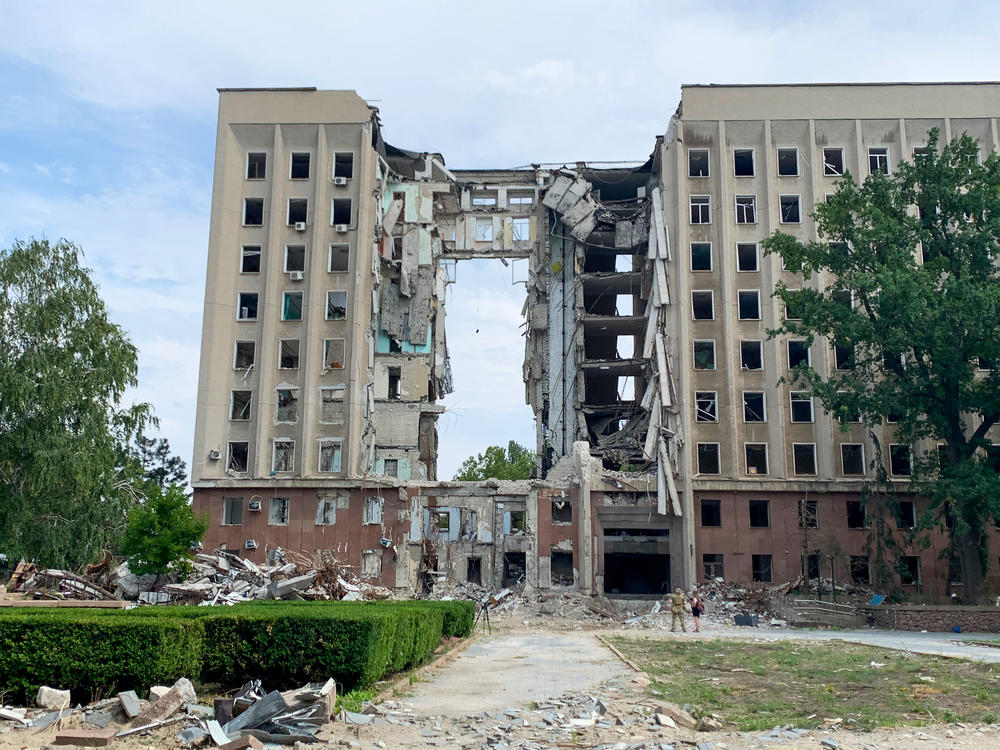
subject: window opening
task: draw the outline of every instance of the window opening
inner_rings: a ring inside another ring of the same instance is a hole
[[[807,392],[797,391],[790,392],[790,400],[791,422],[795,423],[802,422],[813,422],[813,402],[811,397]]]
[[[854,346],[849,344],[842,344],[834,343],[835,367],[838,370],[850,370],[854,369]]]
[[[348,272],[350,256],[349,244],[343,243],[335,243],[330,245],[329,265],[328,270],[332,273],[343,273]]]
[[[467,560],[467,571],[466,578],[467,582],[479,585],[482,583],[482,561],[481,557],[469,557]]]
[[[563,499],[553,499],[551,503],[551,509],[552,521],[553,525],[572,524],[572,506],[569,500]]]
[[[717,499],[702,499],[700,503],[701,507],[701,525],[705,527],[722,527],[721,508],[721,500]]]
[[[353,152],[335,152],[334,157],[334,178],[340,177],[348,179],[353,178],[354,156]]]
[[[698,471],[701,474],[720,474],[719,443],[697,443],[697,449]]]
[[[736,215],[736,224],[755,224],[757,220],[756,215],[756,196],[752,195],[737,195],[735,199]]]
[[[261,266],[261,246],[257,245],[244,245],[241,249],[241,262],[240,269],[241,273],[259,273]]]
[[[703,554],[703,566],[704,578],[707,580],[724,579],[724,556],[721,554],[709,554]]]
[[[285,251],[285,272],[303,272],[305,269],[305,245],[287,245]]]
[[[349,226],[352,222],[352,198],[334,198],[332,201],[332,219],[331,223],[334,225],[344,225]]]
[[[743,290],[738,292],[738,315],[740,320],[760,320],[760,294],[759,290]]]
[[[766,528],[770,526],[769,517],[769,500],[749,500],[749,523],[751,528]]]
[[[230,419],[233,421],[248,421],[250,418],[252,395],[252,390],[233,390],[231,393],[231,406]]]
[[[383,475],[393,477],[398,477],[398,459],[385,459],[384,462]]]
[[[511,222],[512,232],[512,241],[517,242],[526,242],[530,241],[530,218],[513,218]]]
[[[690,244],[691,256],[691,271],[712,271],[711,243],[703,242],[694,242]]]
[[[235,346],[234,369],[239,370],[249,370],[254,366],[255,360],[255,341],[236,341]]]
[[[796,195],[780,195],[779,199],[781,223],[801,223],[800,204],[800,196]]]
[[[261,180],[266,178],[266,153],[260,152],[250,152],[247,156],[247,168],[246,179],[251,180]]]
[[[268,523],[271,525],[287,525],[289,520],[289,499],[281,497],[270,497]]]
[[[383,515],[383,498],[375,496],[365,497],[363,516],[363,525],[377,525],[381,524]]]
[[[288,198],[287,225],[292,227],[298,223],[305,223],[307,220],[307,212],[308,200],[303,198]]]
[[[223,514],[222,525],[242,525],[243,497],[227,497],[223,499]]]
[[[299,292],[285,292],[283,296],[282,321],[300,321],[302,318],[303,293]]]
[[[734,163],[734,175],[738,177],[753,177],[755,174],[754,157],[754,149],[734,149],[733,153]]]
[[[273,464],[272,469],[275,473],[282,472],[292,472],[294,469],[294,441],[290,440],[283,440],[275,439],[273,449]]]
[[[754,242],[752,243],[737,243],[737,265],[738,271],[745,272],[756,272],[759,270],[758,253],[758,244]]]
[[[710,153],[708,149],[688,149],[689,177],[701,178],[704,177],[709,177],[709,169]]]
[[[888,175],[890,171],[888,148],[882,147],[874,147],[868,149],[869,168],[870,174],[881,173]]]
[[[798,524],[799,528],[818,528],[818,502],[815,500],[801,499],[798,502]]]
[[[807,443],[808,444],[796,443],[793,446],[793,465],[794,473],[800,475],[813,475],[817,473],[816,460],[816,448],[815,444]]]
[[[777,164],[779,176],[798,176],[799,172],[798,165],[798,152],[796,148],[777,148]]]
[[[747,467],[747,473],[751,475],[764,475],[768,474],[767,448],[767,443],[747,443],[745,446],[745,451]]]
[[[398,400],[400,396],[401,367],[387,367],[388,383],[387,398],[391,400]]]
[[[772,555],[752,554],[752,578],[754,582],[772,582]]]
[[[341,415],[341,407],[345,390],[343,387],[322,387],[320,390],[320,402],[321,406],[320,421],[328,423],[333,422]]]
[[[279,342],[279,369],[298,369],[299,365],[299,353],[300,345],[298,339],[281,339]]]
[[[693,348],[694,370],[716,370],[715,351],[715,340],[695,340],[693,343]]]
[[[345,360],[345,339],[324,339],[324,369],[343,369]]]
[[[310,175],[310,153],[291,153],[290,179],[308,179]]]
[[[871,583],[869,559],[868,555],[850,555],[851,578],[853,583],[857,585],[866,585]]]
[[[865,528],[867,524],[867,517],[866,508],[863,502],[859,500],[847,500],[846,504],[847,524],[848,528],[858,529]]]
[[[326,320],[342,320],[346,318],[347,296],[347,291],[327,291],[327,297]]]
[[[340,440],[321,440],[319,444],[319,464],[318,471],[322,473],[332,473],[341,471],[342,443]]]
[[[573,553],[569,551],[556,550],[552,550],[550,562],[550,584],[553,586],[573,586],[575,582],[574,578],[573,557]]]
[[[849,476],[859,476],[865,473],[863,449],[863,444],[857,443],[845,443],[841,445],[842,463],[842,474]]]
[[[336,515],[337,503],[335,498],[319,498],[317,502],[316,523],[317,526],[331,526],[336,524]]]
[[[743,391],[743,400],[744,422],[766,422],[765,392],[749,391]]]
[[[890,444],[890,465],[891,473],[896,476],[910,476],[912,473],[912,458],[909,444]]]
[[[844,172],[844,152],[842,148],[823,148],[824,170],[824,175],[829,176],[842,176]]]
[[[244,211],[243,222],[244,226],[262,226],[263,222],[263,210],[264,200],[261,198],[246,198],[244,201]]]
[[[276,422],[282,422],[293,423],[297,421],[298,394],[298,388],[278,388],[276,392],[277,409],[275,418]]]
[[[762,345],[762,341],[741,341],[740,347],[741,353],[741,369],[748,371],[758,371],[763,369]]]
[[[690,224],[707,224],[711,223],[711,197],[706,195],[701,195],[697,196],[690,196]]]
[[[897,524],[899,528],[903,529],[916,528],[916,520],[915,501],[899,501],[898,509]]]
[[[694,320],[710,320],[714,318],[714,296],[712,291],[692,291],[692,312]]]
[[[696,391],[695,395],[696,407],[696,422],[718,422],[717,396],[717,392],[713,391]]]
[[[900,581],[902,585],[915,585],[919,586],[921,582],[921,573],[920,558],[917,556],[904,556],[901,561],[900,572]]]
[[[789,369],[792,369],[801,364],[810,365],[810,355],[807,341],[803,340],[788,340],[787,345],[789,364]]]
[[[246,473],[248,466],[249,443],[244,441],[234,441],[228,443],[228,453],[227,468],[231,471],[241,473]]]
[[[476,241],[480,242],[493,241],[493,222],[492,218],[477,218],[475,226],[476,232]]]

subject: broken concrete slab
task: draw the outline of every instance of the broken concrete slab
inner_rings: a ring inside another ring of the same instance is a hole
[[[170,688],[166,686],[152,686],[149,690],[149,701],[154,702],[160,698],[168,692],[169,692]]]
[[[109,745],[115,736],[115,731],[110,729],[82,730],[75,729],[60,731],[53,740],[52,744],[61,746],[72,745],[87,747],[100,747]]]
[[[185,701],[179,690],[171,688],[132,720],[132,726],[136,727],[164,720],[179,710]]]
[[[656,709],[657,713],[667,715],[679,726],[686,728],[695,728],[697,724],[697,720],[691,714],[675,704],[671,703],[661,702],[656,705]]]
[[[106,727],[115,717],[115,711],[107,711],[105,712],[95,712],[85,716],[84,721],[87,723],[100,728]]]
[[[70,691],[57,689],[46,686],[41,686],[37,693],[35,701],[36,706],[47,709],[57,709],[69,707],[71,699]]]
[[[192,683],[189,679],[183,677],[180,678],[173,684],[172,689],[176,689],[181,695],[185,703],[191,703],[195,704],[199,701],[196,692]]]
[[[263,743],[255,737],[251,736],[244,736],[220,746],[220,750],[263,750]]]
[[[135,691],[130,690],[118,693],[118,699],[123,710],[128,718],[135,718],[141,711],[141,703]]]
[[[188,745],[199,743],[209,736],[208,732],[198,727],[189,727],[182,730],[174,736],[177,740]]]
[[[665,714],[661,713],[655,713],[655,720],[658,725],[671,728],[677,728],[677,723],[669,716]]]

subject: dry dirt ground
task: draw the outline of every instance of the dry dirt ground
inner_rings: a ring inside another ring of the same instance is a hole
[[[630,682],[634,673],[596,635],[637,635],[634,629],[597,627],[592,623],[568,623],[546,618],[524,619],[516,614],[494,622],[492,634],[483,633],[409,677],[384,686],[370,723],[353,726],[337,720],[324,728],[319,737],[333,747],[384,748],[465,748],[471,750],[540,750],[544,748],[599,748],[625,750],[657,748],[731,750],[758,748],[873,750],[913,750],[917,748],[967,748],[972,750],[1000,748],[1000,725],[944,725],[863,732],[813,728],[795,738],[795,732],[706,732],[658,726],[652,716],[654,703],[642,688]],[[10,722],[0,722],[0,750],[44,747],[52,742],[57,730],[12,730]],[[116,740],[111,746],[120,750],[185,747],[174,738],[178,727],[160,729],[148,735]],[[704,635],[645,630],[641,635],[660,638],[747,637],[747,630],[703,623]],[[89,728],[75,716],[63,725]],[[783,630],[780,637],[796,637],[796,632]],[[765,631],[754,635],[773,637],[775,632]]]

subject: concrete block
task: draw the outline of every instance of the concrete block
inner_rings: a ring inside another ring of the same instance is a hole
[[[655,720],[658,725],[671,728],[676,728],[677,724],[672,718],[665,714],[661,713],[657,713],[655,716]]]
[[[198,703],[198,698],[193,685],[189,679],[182,677],[173,684],[172,689],[176,689],[180,693],[183,698],[185,703]]]
[[[129,691],[118,693],[118,699],[124,712],[130,718],[135,718],[141,711],[141,703],[135,691]]]
[[[167,692],[133,719],[132,726],[137,727],[163,720],[178,711],[185,701],[179,690],[170,687]]]
[[[170,690],[170,688],[166,686],[152,686],[149,690],[149,699],[151,702],[155,702]]]
[[[221,746],[219,750],[263,750],[263,743],[255,737],[251,736],[245,736],[232,741]]]
[[[71,698],[69,690],[60,690],[45,686],[41,686],[36,696],[35,702],[38,707],[48,709],[57,709],[69,707]]]
[[[668,716],[675,721],[677,725],[687,728],[694,728],[698,722],[691,714],[675,704],[669,703],[659,703],[657,706],[657,713]]]
[[[100,747],[109,745],[114,738],[116,733],[114,729],[78,730],[65,730],[58,733],[54,739],[52,744],[61,746],[72,745],[87,747]]]

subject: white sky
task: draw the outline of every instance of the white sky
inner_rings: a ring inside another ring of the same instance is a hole
[[[217,106],[216,87],[289,86],[353,89],[380,108],[387,140],[406,149],[441,151],[451,167],[510,167],[534,162],[646,159],[677,105],[682,83],[987,80],[1000,78],[1000,5],[989,3],[864,2],[790,3],[549,0],[491,5],[466,2],[175,2],[171,4],[31,1],[5,3],[0,28],[0,247],[29,236],[70,239],[82,245],[115,320],[125,326],[140,350],[140,399],[152,402],[171,445],[190,465]],[[464,457],[510,439],[533,445],[533,427],[520,379],[522,286],[512,286],[509,269],[486,263],[461,263],[449,303],[449,337],[458,392],[445,402],[450,411],[441,417],[440,477],[449,478]]]

